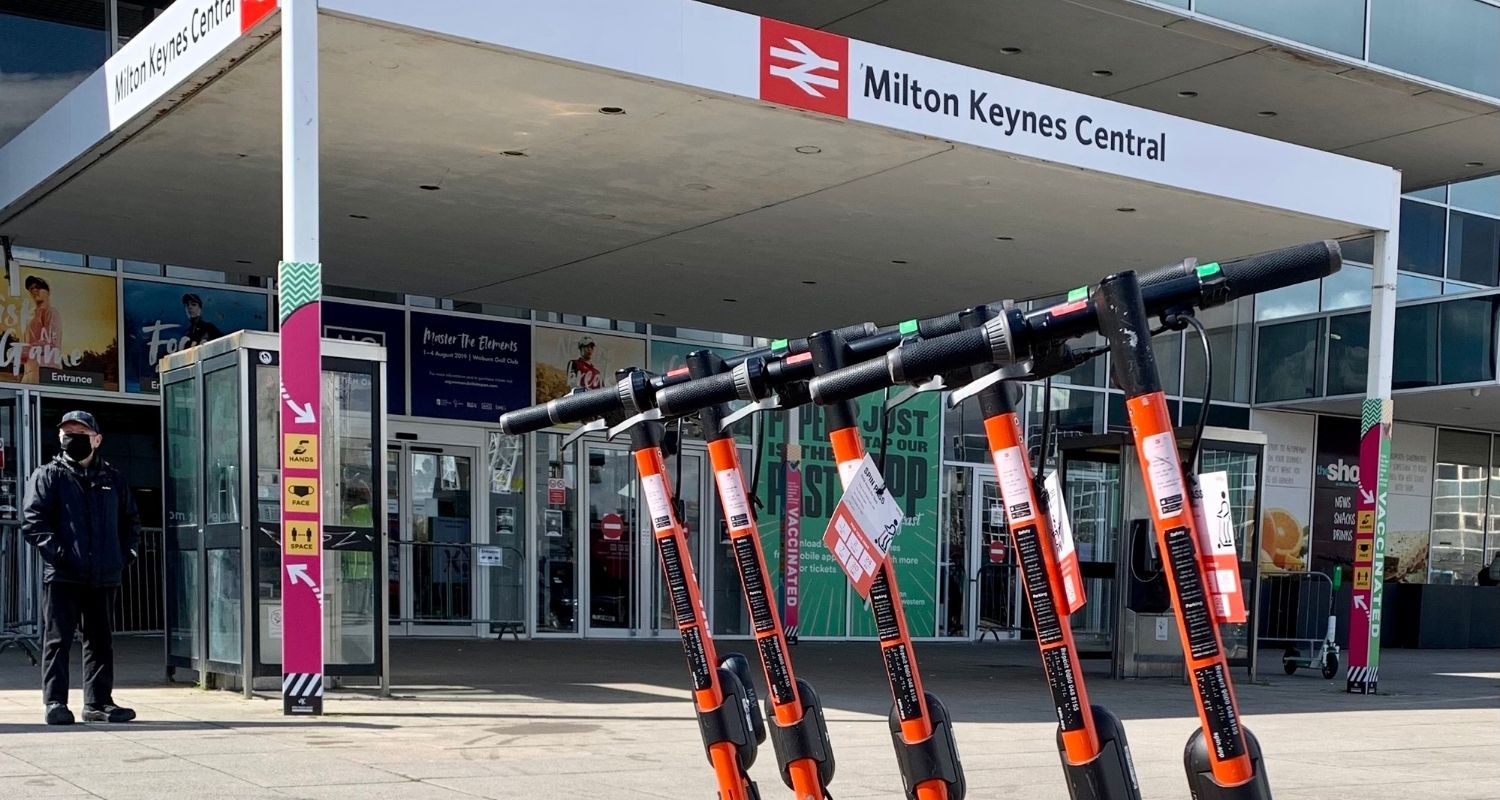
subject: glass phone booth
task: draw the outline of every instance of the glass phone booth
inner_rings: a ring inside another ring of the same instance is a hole
[[[1110,659],[1112,678],[1182,676],[1184,663],[1176,623],[1133,440],[1128,434],[1114,433],[1063,439],[1059,447],[1066,498],[1087,599],[1086,605],[1073,617],[1074,631],[1081,658]],[[1255,677],[1255,628],[1259,585],[1256,560],[1260,545],[1261,485],[1266,437],[1258,432],[1209,426],[1205,429],[1199,462],[1199,472],[1227,471],[1242,589],[1248,616],[1247,623],[1220,624],[1220,635],[1231,667],[1244,667]],[[1178,429],[1178,443],[1184,454],[1194,431]]]
[[[280,532],[279,337],[273,333],[243,331],[167,356],[160,361],[163,450],[165,643],[168,678],[179,668],[195,670],[204,686],[241,689],[248,696],[261,678],[264,689],[278,688],[281,680]],[[380,345],[324,339],[321,402],[325,674],[337,679],[374,678],[387,691],[386,551],[382,521],[387,496],[385,458],[385,350]]]

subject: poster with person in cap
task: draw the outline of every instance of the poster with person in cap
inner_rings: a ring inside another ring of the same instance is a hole
[[[22,265],[19,274],[19,293],[12,293],[9,281],[0,286],[0,381],[111,390],[118,388],[117,319],[113,276],[42,268]]]
[[[159,387],[157,364],[165,355],[202,344],[240,330],[264,330],[268,328],[267,295],[259,292],[203,287],[189,287],[172,283],[132,279],[124,282],[125,373],[126,391],[155,393]]]
[[[536,402],[543,403],[577,389],[594,389],[613,384],[615,371],[623,367],[645,365],[646,349],[644,340],[620,336],[602,335],[579,331],[538,327],[534,333],[533,344],[536,378]]]

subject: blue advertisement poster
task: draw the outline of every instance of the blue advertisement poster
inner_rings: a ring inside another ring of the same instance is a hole
[[[386,350],[386,385],[388,414],[406,414],[406,388],[405,369],[406,349],[405,312],[400,309],[325,301],[322,305],[323,338],[328,339],[367,342],[384,346]]]
[[[127,279],[124,283],[125,381],[128,392],[156,393],[160,390],[156,366],[163,356],[241,330],[266,330],[268,326],[267,296],[262,293]]]
[[[411,415],[419,416],[493,422],[505,411],[530,405],[532,377],[531,360],[531,329],[529,325],[475,318],[412,312],[410,318]]]

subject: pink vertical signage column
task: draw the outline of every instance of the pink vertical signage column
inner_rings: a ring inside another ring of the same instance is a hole
[[[1392,402],[1388,399],[1368,398],[1363,401],[1361,432],[1359,490],[1354,548],[1348,665],[1346,692],[1377,694],[1382,608],[1382,592],[1389,472],[1389,457]]]
[[[318,263],[281,262],[278,273],[281,344],[281,380],[282,500],[283,706],[285,714],[322,713],[323,683],[322,544],[320,466],[323,455],[320,436],[320,317],[321,271]]]

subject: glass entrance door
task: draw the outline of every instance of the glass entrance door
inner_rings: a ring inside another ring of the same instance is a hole
[[[991,636],[997,639],[1018,638],[1022,631],[1030,628],[1030,619],[1018,568],[1019,561],[1013,548],[1000,489],[992,468],[974,469],[973,507],[972,511],[973,529],[976,533],[974,560],[976,567],[977,632],[980,637]]]
[[[634,459],[628,448],[595,442],[583,442],[585,456],[580,479],[583,501],[579,510],[585,557],[584,631],[587,635],[603,637],[636,635],[644,625],[645,615],[641,607],[642,563],[649,537],[642,535]]]
[[[466,636],[477,633],[475,608],[483,607],[473,573],[476,522],[475,449],[451,446],[421,446],[412,444],[389,448],[389,463],[401,465],[392,470],[387,520],[393,544],[388,579],[395,581],[391,593],[392,614],[402,622],[394,628],[404,634]]]
[[[710,530],[717,534],[719,526],[704,524],[706,520],[719,520],[716,492],[711,493],[714,501],[706,509],[703,504],[706,453],[702,450],[684,451],[680,459],[674,456],[666,459],[668,484],[676,501],[678,518],[684,528],[692,566],[698,580],[705,614],[711,614],[714,604],[708,600],[715,596],[711,587],[712,577],[705,567],[704,554],[710,549],[705,541]],[[656,553],[654,536],[647,536],[645,551],[641,554],[643,570],[650,578],[649,585],[653,587],[653,636],[678,636],[676,620],[663,573]],[[739,593],[738,578],[729,588]],[[723,547],[728,547],[726,530]]]

